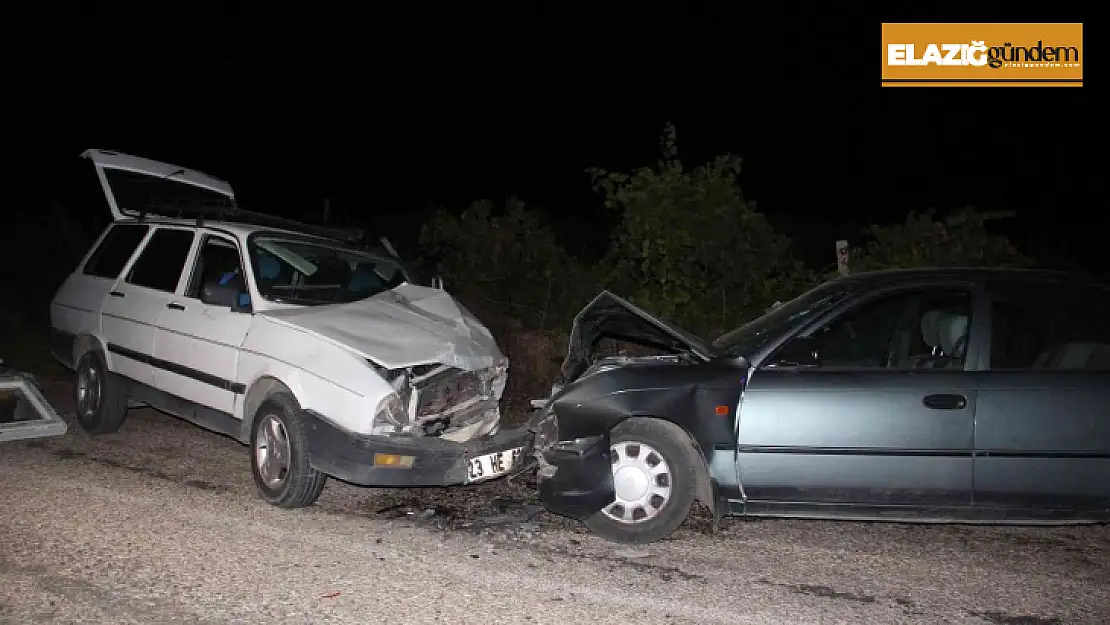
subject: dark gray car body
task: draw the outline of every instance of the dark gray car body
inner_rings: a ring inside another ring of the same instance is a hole
[[[620,298],[603,291],[576,319],[562,380],[536,416],[536,445],[547,467],[540,484],[541,500],[554,512],[584,520],[614,499],[607,434],[625,418],[654,417],[682,426],[706,460],[698,497],[720,517],[726,514],[928,521],[1047,523],[1110,520],[1110,365],[1104,361],[1110,349],[1110,288],[1064,274],[1036,270],[925,269],[874,272],[832,280],[710,344],[648,315]],[[964,340],[951,350],[961,357],[929,356],[925,367],[896,368],[869,366],[794,366],[783,358],[795,345],[816,345],[818,333],[850,312],[908,294],[967,294]],[[1102,332],[1083,354],[1102,354],[1102,362],[1073,366],[1000,370],[992,365],[992,329],[997,330],[1004,298],[1015,293],[1050,310],[1076,301],[1104,315],[1091,332]],[[652,345],[677,355],[672,358],[609,360],[588,366],[592,347],[603,335]],[[557,445],[577,438],[589,445]]]

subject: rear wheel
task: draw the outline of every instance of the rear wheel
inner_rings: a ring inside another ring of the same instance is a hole
[[[96,349],[83,353],[76,366],[75,394],[76,420],[83,430],[91,434],[106,434],[118,431],[124,420],[128,408],[126,396],[115,379],[110,376],[102,353]]]
[[[251,467],[256,487],[261,497],[270,504],[284,508],[298,508],[312,505],[319,498],[328,477],[310,466],[299,413],[299,407],[293,397],[286,393],[276,393],[265,400],[259,408],[253,421],[251,435]]]
[[[635,419],[626,420],[613,430],[610,439],[615,500],[585,521],[591,531],[609,540],[626,543],[649,543],[665,538],[679,528],[690,513],[695,499],[698,474],[695,463],[701,461],[700,456],[683,431],[672,424],[655,419]]]

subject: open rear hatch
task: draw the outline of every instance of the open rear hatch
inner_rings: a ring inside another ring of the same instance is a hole
[[[194,216],[208,210],[235,209],[234,191],[228,183],[204,173],[170,164],[107,150],[88,149],[81,154],[93,162],[114,221],[137,219],[148,213],[168,217]]]

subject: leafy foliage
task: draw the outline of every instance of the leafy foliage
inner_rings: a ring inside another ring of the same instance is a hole
[[[1006,237],[990,233],[987,228],[987,222],[1011,217],[1010,213],[982,213],[968,207],[955,212],[944,219],[938,219],[932,209],[921,213],[910,212],[903,223],[890,226],[873,225],[866,232],[870,238],[865,247],[852,248],[849,264],[852,272],[894,268],[973,266],[978,267],[1010,266],[1021,267],[1032,266],[1033,260],[1021,254]]]
[[[488,201],[475,202],[458,216],[441,210],[423,227],[420,243],[428,261],[443,275],[449,288],[484,318],[510,318],[529,329],[568,330],[574,314],[604,287],[626,296],[650,312],[704,336],[713,336],[758,315],[775,302],[797,295],[816,283],[819,277],[792,256],[790,239],[776,232],[753,202],[745,199],[737,182],[742,160],[728,153],[691,169],[679,160],[674,126],[668,125],[660,138],[661,155],[655,164],[623,173],[595,168],[587,170],[606,207],[619,212],[621,220],[612,237],[608,252],[598,266],[588,266],[567,252],[538,214],[516,198],[508,201],[500,212]],[[1033,261],[1019,253],[1006,238],[989,232],[988,222],[1009,216],[1003,213],[981,213],[969,207],[941,219],[931,211],[908,214],[902,224],[869,227],[865,244],[852,249],[850,271],[933,266],[1029,266]]]
[[[621,211],[623,219],[614,236],[604,264],[606,283],[648,310],[702,335],[716,334],[764,310],[776,300],[794,294],[810,283],[811,274],[791,256],[789,239],[775,232],[753,203],[744,199],[737,182],[742,160],[727,154],[689,170],[677,158],[675,128],[668,124],[661,139],[661,157],[654,167],[643,167],[628,173],[588,169],[608,208]]]
[[[531,328],[566,328],[577,311],[593,295],[597,281],[595,274],[568,253],[536,211],[527,209],[519,199],[508,200],[501,215],[494,215],[492,202],[476,201],[458,217],[440,209],[422,228],[420,241],[426,264],[436,267],[449,289],[477,311],[494,310],[503,316],[516,318]]]

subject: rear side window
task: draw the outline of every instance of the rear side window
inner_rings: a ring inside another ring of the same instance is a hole
[[[1038,287],[1008,285],[991,290],[992,305],[991,370],[1110,371],[1110,298],[1106,290],[1093,288],[1049,286]]]
[[[149,230],[149,226],[140,224],[129,224],[123,225],[117,224],[112,226],[88,260],[82,272],[87,275],[113,279],[118,277],[125,265]]]
[[[161,291],[173,292],[183,272],[195,235],[194,231],[178,229],[158,228],[136,261],[127,279],[128,283]]]

